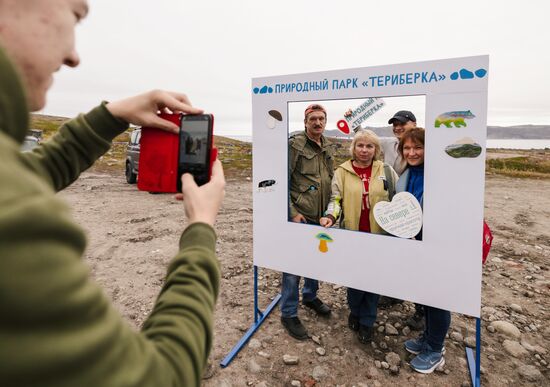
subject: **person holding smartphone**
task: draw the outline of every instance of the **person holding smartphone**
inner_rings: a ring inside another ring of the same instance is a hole
[[[86,242],[83,230],[72,221],[69,209],[57,192],[68,186],[110,147],[113,138],[127,129],[129,123],[156,127],[175,132],[179,130],[177,126],[158,117],[157,112],[165,110],[194,114],[201,113],[184,94],[157,90],[122,100],[101,104],[89,112],[65,123],[52,139],[29,152],[22,153],[19,149],[29,125],[29,112],[43,109],[54,72],[63,66],[76,67],[80,60],[74,45],[75,26],[88,14],[87,0],[0,0],[0,342],[0,386],[199,386],[212,342],[213,312],[219,288],[220,269],[215,254],[216,237],[213,226],[224,195],[225,180],[220,161],[215,161],[210,182],[198,187],[190,174],[183,175],[181,200],[189,222],[180,239],[179,250],[169,264],[164,285],[150,314],[140,332],[136,332],[125,322],[101,289],[89,276],[89,269],[83,259]]]

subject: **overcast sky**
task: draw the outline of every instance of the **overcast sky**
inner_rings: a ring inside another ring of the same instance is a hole
[[[249,134],[251,130],[251,77],[341,69],[485,54],[490,54],[488,125],[550,124],[550,33],[549,22],[550,0],[510,1],[385,1],[381,2],[320,0],[314,1],[202,1],[162,0],[153,1],[121,0],[90,0],[90,15],[77,29],[77,46],[82,62],[77,69],[64,69],[57,74],[44,114],[71,116],[89,109],[102,100],[112,100],[157,88],[186,92],[195,105],[215,114],[217,134]]]

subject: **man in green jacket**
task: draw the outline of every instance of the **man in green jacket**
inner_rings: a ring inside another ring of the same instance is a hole
[[[69,185],[98,158],[108,150],[113,138],[127,128],[129,123],[159,127],[176,132],[178,127],[156,117],[157,111],[167,108],[175,112],[198,113],[184,94],[155,91],[112,103],[103,103],[89,112],[65,123],[51,140],[31,152],[21,153],[20,147],[28,128],[29,112],[41,109],[45,104],[47,91],[52,82],[52,74],[64,65],[76,67],[80,61],[74,47],[74,29],[79,20],[85,17],[88,9],[86,0],[0,0],[0,386],[199,386],[212,342],[213,311],[219,287],[219,267],[215,254],[216,237],[212,227],[224,194],[225,182],[221,165],[217,160],[210,184],[198,188],[191,175],[182,177],[184,205],[189,225],[180,238],[180,249],[169,265],[165,282],[152,311],[139,333],[135,331],[124,321],[100,288],[89,276],[89,270],[82,257],[86,245],[84,232],[72,221],[68,207],[55,193]]]
[[[323,216],[330,199],[332,177],[334,173],[333,158],[333,146],[323,134],[326,127],[326,111],[322,105],[312,104],[305,109],[304,116],[304,122],[305,130],[290,137],[288,145],[289,159],[289,218],[292,222],[314,224],[319,224],[319,219]],[[299,285],[301,277],[290,273],[283,273],[282,280],[281,303],[281,322],[289,334],[296,339],[303,340],[308,338],[308,332],[297,316],[299,296]],[[318,283],[316,279],[304,278],[304,285],[302,289],[302,303],[315,311],[318,315],[329,316],[331,312],[330,308],[317,297]]]

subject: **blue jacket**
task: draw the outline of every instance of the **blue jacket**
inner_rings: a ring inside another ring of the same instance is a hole
[[[402,192],[406,191],[412,193],[418,200],[423,209],[423,183],[422,188],[419,195],[419,192],[414,193],[407,189],[408,187],[411,175],[411,168],[407,166],[407,168],[400,177],[396,184],[396,193]],[[422,228],[419,233],[414,238],[418,240],[422,240]],[[422,178],[423,181],[423,175]]]
[[[410,175],[410,170],[408,167],[399,178],[396,184],[396,193],[407,191],[407,186],[409,181]],[[423,191],[422,194],[419,200],[421,207],[423,207]]]

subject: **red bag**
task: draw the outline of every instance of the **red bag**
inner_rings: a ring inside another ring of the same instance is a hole
[[[488,225],[484,219],[483,223],[482,254],[482,263],[485,264],[486,262],[487,257],[491,248],[493,237],[492,233]]]

